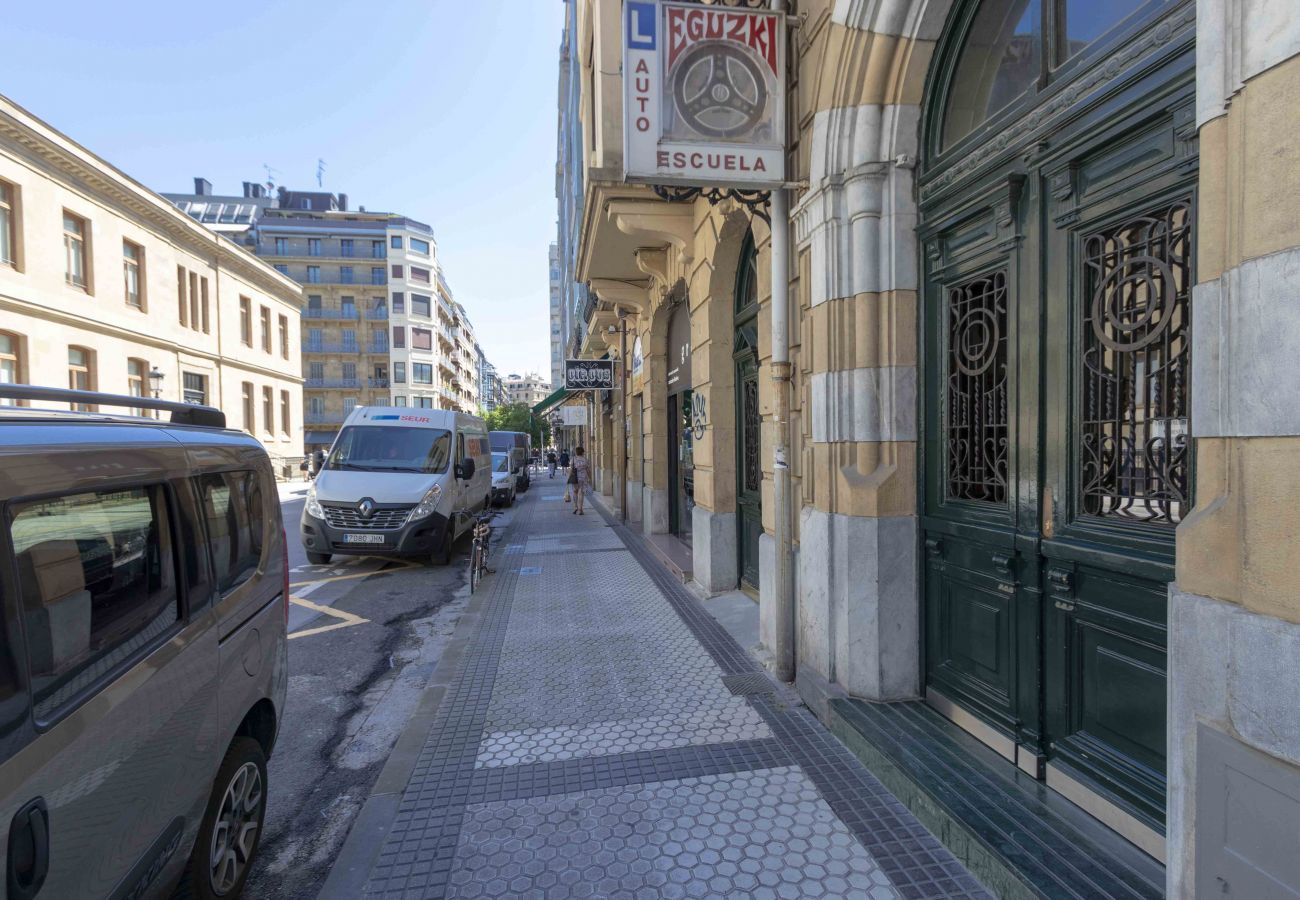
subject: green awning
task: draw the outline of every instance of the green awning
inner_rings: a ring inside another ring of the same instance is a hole
[[[559,388],[541,402],[533,407],[533,414],[540,416],[559,405],[570,395],[566,388]]]

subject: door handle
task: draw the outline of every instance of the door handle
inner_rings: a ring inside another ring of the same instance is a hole
[[[49,835],[48,812],[45,802],[42,798],[36,798],[22,807],[14,816],[9,830],[7,854],[7,887],[9,900],[29,900],[36,897],[45,881],[49,870]]]

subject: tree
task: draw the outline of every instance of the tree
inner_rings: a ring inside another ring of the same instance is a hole
[[[533,416],[531,408],[525,404],[501,405],[486,415],[486,422],[490,431],[513,431],[530,433],[534,449],[541,449],[548,445],[550,438],[550,423],[543,418]]]

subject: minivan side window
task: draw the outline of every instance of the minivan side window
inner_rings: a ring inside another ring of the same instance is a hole
[[[224,595],[240,586],[254,575],[262,561],[266,517],[260,480],[257,472],[245,470],[201,475],[200,484],[204,513],[207,520],[214,573],[218,591]]]
[[[96,491],[13,505],[11,532],[18,570],[32,692],[37,720],[45,719],[83,690],[170,629],[180,617],[167,504],[161,486]]]
[[[11,600],[6,594],[4,585],[0,583],[0,763],[6,761],[19,747],[21,728],[27,718],[28,704],[16,657],[16,648],[9,635],[8,630],[12,621],[10,617],[18,610],[9,608]]]

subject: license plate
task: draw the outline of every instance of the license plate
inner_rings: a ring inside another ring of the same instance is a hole
[[[377,544],[383,544],[385,540],[383,535],[375,534],[343,534],[344,543]]]

